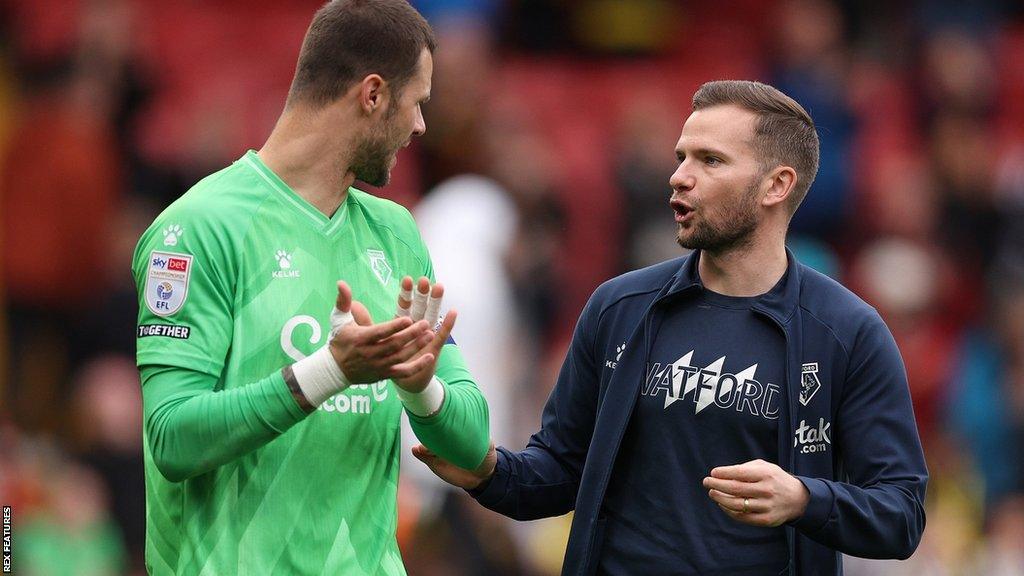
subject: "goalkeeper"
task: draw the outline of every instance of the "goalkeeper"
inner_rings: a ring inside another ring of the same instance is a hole
[[[434,38],[426,21],[403,0],[334,0],[318,10],[306,36],[283,114],[264,146],[196,184],[157,218],[138,243],[132,265],[140,300],[137,353],[143,388],[147,515],[146,569],[152,574],[305,574],[400,575],[405,574],[395,536],[401,412],[406,410],[418,439],[437,453],[468,468],[479,465],[488,450],[488,408],[449,335],[456,320],[452,312],[433,330],[444,288],[434,284],[431,261],[411,215],[404,208],[351,187],[356,179],[378,186],[386,184],[398,150],[426,130],[420,108],[430,95]]]

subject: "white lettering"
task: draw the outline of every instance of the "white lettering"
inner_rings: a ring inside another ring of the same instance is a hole
[[[826,446],[832,444],[829,435],[830,422],[826,422],[824,418],[820,418],[816,429],[807,424],[806,420],[801,420],[800,425],[795,431],[794,442],[794,447],[803,446],[801,453],[820,452],[827,450]]]
[[[309,341],[310,344],[316,344],[320,341],[322,334],[322,330],[320,325],[313,316],[305,315],[300,315],[292,318],[287,321],[282,329],[280,337],[280,344],[284,352],[291,358],[297,362],[303,359],[307,356],[295,347],[292,340],[293,333],[298,326],[303,325],[307,325],[311,327],[312,331]]]

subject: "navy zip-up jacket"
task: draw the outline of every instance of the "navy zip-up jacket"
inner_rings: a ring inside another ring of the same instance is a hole
[[[807,576],[842,574],[841,553],[868,558],[907,558],[916,550],[925,525],[924,496],[928,476],[912,408],[904,365],[894,340],[876,311],[837,282],[798,263],[788,252],[789,266],[783,291],[762,297],[754,308],[778,327],[786,342],[786,375],[779,425],[778,465],[804,482],[811,496],[804,515],[785,527],[792,575]],[[556,385],[544,409],[541,428],[521,453],[499,448],[496,471],[486,486],[472,494],[483,506],[523,521],[575,512],[562,572],[566,576],[586,576],[596,572],[603,540],[602,504],[620,444],[634,409],[652,344],[648,335],[672,336],[656,330],[668,307],[692,305],[694,295],[703,289],[697,273],[698,251],[690,255],[617,277],[599,286],[582,312]]]

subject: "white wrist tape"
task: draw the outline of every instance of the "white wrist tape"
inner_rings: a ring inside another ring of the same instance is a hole
[[[441,410],[445,397],[445,387],[441,381],[435,376],[434,376],[425,388],[418,393],[405,391],[400,387],[396,386],[399,399],[407,410],[413,414],[420,417],[429,417],[437,414]]]
[[[292,365],[292,372],[298,387],[309,403],[315,408],[329,398],[350,386],[350,382],[337,364],[330,350],[330,342],[345,325],[354,322],[354,318],[351,312],[342,312],[335,306],[330,315],[331,329],[328,338],[328,343],[309,356]]]
[[[311,355],[293,364],[292,369],[296,382],[305,397],[313,407],[317,407],[329,398],[349,387],[350,383],[336,362],[330,350],[330,343],[319,349]]]

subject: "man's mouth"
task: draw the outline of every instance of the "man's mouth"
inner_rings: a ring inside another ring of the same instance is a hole
[[[675,213],[675,221],[678,223],[682,223],[686,221],[690,218],[694,211],[692,206],[680,200],[672,200],[670,204]]]

